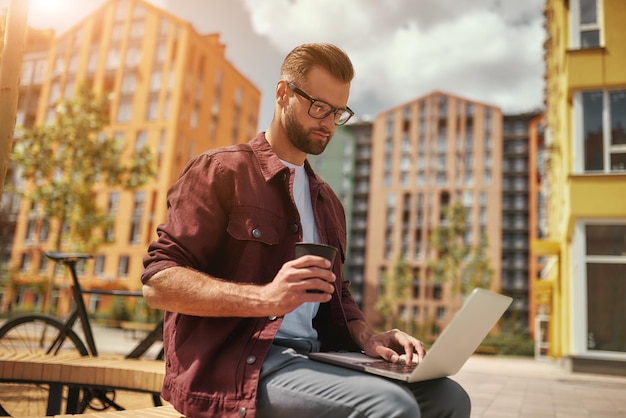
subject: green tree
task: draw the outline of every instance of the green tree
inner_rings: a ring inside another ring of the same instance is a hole
[[[399,316],[399,304],[403,301],[410,302],[411,282],[412,278],[407,263],[401,255],[397,257],[391,274],[385,273],[383,279],[383,291],[379,296],[376,302],[375,307],[376,311],[379,312],[385,321],[385,328],[389,329],[395,326],[399,326],[409,332],[412,324],[412,319],[408,318],[403,322]],[[405,326],[400,326],[401,322]]]
[[[479,245],[473,248],[472,256],[465,265],[461,287],[462,294],[466,295],[470,293],[473,289],[478,287],[483,288],[489,288],[491,284],[493,276],[493,270],[491,267],[487,251],[489,244],[487,235],[483,232],[480,239]]]
[[[487,253],[488,243],[487,237],[483,232],[479,244],[475,247],[464,241],[467,229],[467,222],[466,211],[461,202],[457,202],[448,208],[444,221],[432,233],[429,239],[430,246],[438,254],[428,264],[434,282],[442,284],[451,280],[453,294],[467,295],[475,287],[490,287],[493,273]]]
[[[12,159],[19,166],[22,178],[26,181],[26,186],[22,193],[22,197],[33,202],[34,211],[56,234],[53,248],[58,251],[62,250],[93,253],[105,240],[104,232],[114,221],[104,208],[97,205],[98,190],[104,186],[126,190],[131,190],[141,187],[151,179],[155,172],[152,151],[144,144],[124,144],[118,139],[103,133],[109,122],[109,100],[104,96],[98,96],[83,85],[73,98],[60,101],[56,108],[56,116],[53,122],[20,131],[13,147]],[[44,309],[49,309],[51,292],[54,286],[54,275],[48,279],[48,289],[44,301]]]
[[[103,185],[129,190],[135,189],[145,184],[154,174],[152,151],[144,144],[136,144],[132,147],[124,147],[120,140],[102,133],[109,122],[109,103],[106,97],[98,97],[85,87],[81,87],[75,96],[58,104],[54,123],[41,125],[21,132],[16,140],[12,158],[20,167],[22,177],[28,182],[23,197],[34,202],[45,220],[56,222],[57,237],[54,247],[58,251],[65,242],[70,250],[93,252],[104,240],[104,234],[95,234],[96,230],[105,230],[113,221],[103,208],[97,206],[97,187]]]

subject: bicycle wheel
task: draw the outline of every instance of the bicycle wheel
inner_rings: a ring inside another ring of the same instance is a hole
[[[41,314],[33,314],[14,318],[6,322],[0,329],[0,351],[4,353],[68,353],[74,352],[81,355],[87,355],[88,351],[78,335],[72,329],[66,330],[64,323],[56,318]],[[0,388],[0,416],[45,416],[49,389],[47,385],[12,383],[1,383]],[[62,407],[65,408],[66,395],[65,393]],[[54,342],[59,343],[53,347]]]

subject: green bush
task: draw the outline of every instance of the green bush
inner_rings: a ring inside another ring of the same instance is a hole
[[[497,348],[498,354],[502,355],[521,356],[526,356],[530,357],[534,356],[534,341],[529,334],[523,333],[525,334],[509,334],[491,335],[487,336],[481,345]]]

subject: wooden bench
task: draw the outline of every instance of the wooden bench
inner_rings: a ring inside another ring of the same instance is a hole
[[[112,411],[83,414],[77,414],[55,415],[54,418],[67,418],[71,417],[90,418],[97,418],[101,417],[112,418],[131,418],[129,417],[138,418],[184,418],[184,416],[175,410],[170,404],[166,406],[120,411]],[[29,417],[32,418],[51,418],[49,417]]]
[[[48,355],[39,353],[30,353],[14,352],[12,353],[0,353],[0,381],[7,382],[32,383],[44,383],[49,385],[48,402],[48,415],[57,415],[61,413],[61,396],[64,387],[72,388],[83,387],[108,388],[156,394],[160,392],[165,374],[165,366],[162,360],[125,359],[117,356],[84,357],[73,353],[69,354]],[[73,413],[77,411],[71,409],[65,412]]]

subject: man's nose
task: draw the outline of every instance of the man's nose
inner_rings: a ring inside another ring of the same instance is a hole
[[[335,115],[332,111],[329,115],[322,119],[321,118],[321,123],[324,128],[330,131],[334,130],[335,126]]]

